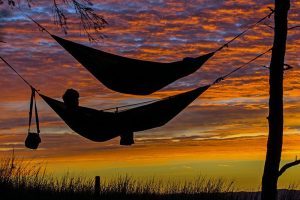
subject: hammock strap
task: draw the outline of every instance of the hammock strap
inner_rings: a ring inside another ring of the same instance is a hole
[[[39,134],[40,133],[39,120],[37,107],[36,102],[35,93],[36,91],[32,88],[30,100],[30,105],[29,116],[29,120],[28,133],[32,131],[30,131],[31,128],[32,118],[33,112],[33,108],[35,111],[36,126],[37,134]],[[34,108],[33,106],[34,103]]]
[[[220,51],[224,48],[229,46],[229,44],[236,40],[238,38],[245,34],[247,32],[255,27],[263,21],[268,18],[270,18],[275,11],[275,10],[270,7],[268,8],[272,11],[269,14],[262,18],[252,25],[237,35],[229,41],[216,50],[214,51],[216,52]]]
[[[230,76],[234,73],[241,69],[245,67],[249,64],[261,57],[269,52],[273,49],[273,47],[264,52],[258,55],[246,63],[237,68],[233,70],[227,74],[216,79],[212,84],[215,84],[220,82]]]
[[[36,90],[34,91],[38,91],[27,81],[13,68],[4,58],[0,56],[0,59],[10,68],[25,82],[30,88]]]
[[[0,59],[11,69],[28,85],[31,89],[30,106],[29,115],[29,119],[28,132],[30,132],[30,130],[32,119],[33,109],[35,110],[36,126],[37,131],[38,135],[40,133],[39,120],[38,112],[37,107],[35,95],[35,93],[39,93],[39,91],[34,88],[31,84],[18,73],[5,59],[0,56]],[[34,108],[33,106],[34,103]]]
[[[30,102],[29,117],[28,132],[30,132],[32,117],[32,112],[33,108],[34,98],[35,94],[33,90],[31,92]]]

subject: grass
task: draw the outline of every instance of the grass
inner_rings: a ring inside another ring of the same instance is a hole
[[[118,177],[109,181],[101,180],[100,194],[95,195],[94,186],[94,180],[83,177],[73,177],[68,174],[59,179],[46,173],[46,169],[40,165],[20,160],[17,160],[14,157],[2,159],[0,165],[0,199],[10,200],[11,199],[62,199],[66,200],[70,199],[74,200],[81,199],[99,199],[104,200],[113,199],[117,199],[170,200],[185,200],[198,199],[221,200],[258,199],[260,193],[240,193],[236,192],[233,182],[219,179],[200,177],[190,181],[164,181],[154,178],[145,180],[141,179],[135,179],[127,175]],[[281,200],[292,200],[296,199],[297,191],[291,190],[296,187],[292,185],[290,190],[281,191]]]

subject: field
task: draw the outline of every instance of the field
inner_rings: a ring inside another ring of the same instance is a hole
[[[198,177],[191,181],[168,181],[164,181],[150,177],[148,180],[136,179],[126,175],[117,177],[116,179],[108,181],[101,180],[99,192],[95,192],[95,180],[82,177],[73,177],[68,174],[61,178],[57,178],[47,173],[43,165],[35,164],[32,162],[17,160],[14,157],[2,159],[0,167],[0,191],[1,199],[53,199],[70,199],[74,200],[79,199],[115,199],[172,200],[178,199],[183,200],[197,199],[210,200],[218,199],[223,200],[237,200],[241,199],[250,200],[259,199],[259,192],[240,192],[234,187],[234,182],[221,179],[215,179],[204,177]],[[291,185],[288,189],[279,191],[280,196],[280,200],[295,200],[300,199],[299,191],[295,190],[296,185]]]

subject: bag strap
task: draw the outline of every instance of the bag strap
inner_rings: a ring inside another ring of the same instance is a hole
[[[33,103],[35,91],[32,89],[31,93],[30,102],[29,118],[28,131],[29,133],[30,131],[30,129],[32,117],[32,113]]]
[[[40,133],[39,120],[38,112],[37,107],[35,96],[34,95],[35,109],[35,113],[36,121],[36,125],[37,133],[39,134]]]
[[[29,118],[28,133],[30,132],[32,120],[33,109],[34,109],[35,109],[35,113],[36,123],[37,134],[39,134],[40,133],[39,120],[37,106],[36,102],[35,95],[36,90],[33,88],[31,88],[32,92],[31,91],[30,103]],[[33,108],[33,104],[34,104],[34,108]]]

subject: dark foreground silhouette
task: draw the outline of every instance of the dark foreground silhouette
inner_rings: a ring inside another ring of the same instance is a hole
[[[151,180],[141,182],[126,176],[120,177],[116,180],[107,182],[101,186],[100,192],[96,194],[93,186],[93,182],[84,178],[64,177],[62,180],[58,181],[50,177],[33,177],[27,176],[17,180],[17,177],[9,179],[1,179],[0,182],[1,199],[6,200],[20,200],[24,199],[41,200],[51,200],[56,199],[69,200],[88,200],[92,199],[107,200],[115,200],[119,199],[130,200],[260,200],[260,192],[236,192],[232,190],[233,186],[219,179],[198,179],[203,182],[190,182],[182,183],[174,181],[174,183],[165,184]],[[300,195],[300,191],[296,190],[279,190],[279,200],[299,200]]]
[[[209,84],[208,86],[200,87],[190,91],[173,96],[145,105],[122,111],[112,112],[107,112],[79,106],[79,100],[78,102],[79,94],[74,90],[68,90],[63,97],[64,102],[58,101],[44,95],[40,94],[43,99],[61,118],[70,128],[80,135],[90,140],[98,142],[106,141],[119,136],[121,137],[120,144],[123,145],[130,145],[134,143],[133,136],[134,132],[142,131],[162,126],[171,120],[199,96],[211,86]]]
[[[15,158],[14,151],[11,158],[0,158],[0,200],[20,200],[24,199],[37,200],[59,199],[68,200],[79,200],[99,199],[103,200],[128,199],[133,200],[137,199],[148,200],[222,200],[259,200],[260,192],[238,192],[232,181],[228,181],[220,178],[210,178],[202,176],[197,176],[193,179],[184,181],[169,178],[168,182],[158,178],[140,179],[134,178],[127,175],[117,177],[110,180],[101,180],[100,184],[96,188],[94,179],[83,177],[73,177],[67,174],[60,178],[56,178],[48,174],[44,165],[29,161],[25,161],[19,158]],[[290,185],[288,190],[279,190],[279,200],[299,200],[300,192],[296,190],[297,185]]]

